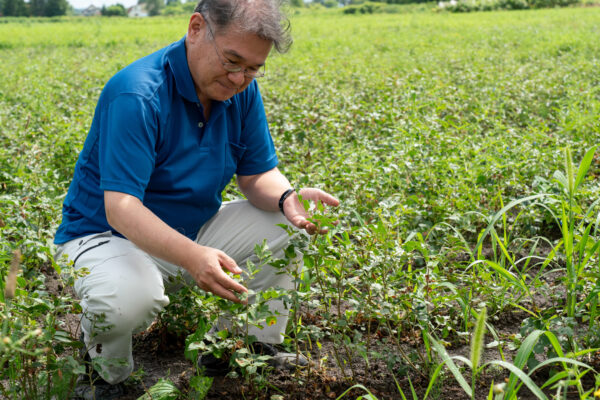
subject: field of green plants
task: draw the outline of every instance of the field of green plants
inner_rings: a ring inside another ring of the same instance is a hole
[[[189,370],[175,380],[159,349],[154,354],[161,372],[150,377],[141,367],[130,380],[132,398],[157,399],[243,398],[256,399],[591,399],[600,396],[600,148],[600,8],[578,8],[461,14],[418,12],[380,15],[345,15],[336,10],[291,14],[294,44],[289,54],[272,56],[260,85],[283,171],[297,187],[317,185],[336,195],[343,202],[336,210],[316,210],[315,221],[330,227],[328,234],[292,242],[288,256],[302,249],[304,266],[291,293],[264,293],[256,306],[233,306],[189,287],[172,296],[172,305],[153,328],[158,347],[181,355]],[[68,316],[81,311],[69,288],[74,278],[69,266],[53,259],[53,234],[60,220],[60,208],[104,82],[125,65],[184,36],[187,17],[144,19],[0,19],[0,399],[67,399],[78,374],[86,370],[78,354],[77,325]],[[224,309],[236,314],[242,336],[246,325],[274,318],[259,306],[268,296],[284,296],[294,310],[285,347],[312,357],[312,367],[285,375],[269,371],[263,358],[251,352],[228,331],[206,336],[207,328]],[[239,371],[221,382],[204,377],[192,364],[199,351],[232,354]],[[272,262],[267,248],[256,249],[264,263]],[[230,200],[240,195],[232,185],[224,196]]]

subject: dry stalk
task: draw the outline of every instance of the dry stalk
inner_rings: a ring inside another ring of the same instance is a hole
[[[10,299],[14,298],[16,289],[17,276],[19,269],[22,255],[18,249],[13,252],[13,256],[11,261],[10,268],[9,272],[6,279],[5,292],[5,299]]]

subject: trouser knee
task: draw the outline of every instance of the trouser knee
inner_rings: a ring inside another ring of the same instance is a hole
[[[114,333],[129,334],[147,327],[168,302],[168,298],[164,295],[164,288],[160,272],[152,266],[136,264],[126,256],[122,256],[93,268],[88,276],[84,277],[85,281],[76,283],[81,294],[82,304],[85,319],[89,320],[89,329],[100,335],[102,331],[110,330]]]

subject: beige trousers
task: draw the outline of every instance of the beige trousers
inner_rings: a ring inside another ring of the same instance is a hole
[[[181,274],[187,281],[194,282],[187,271],[177,266],[151,256],[140,249],[127,239],[112,235],[110,231],[79,238],[58,246],[57,261],[64,256],[73,261],[75,270],[86,266],[90,273],[75,281],[75,291],[80,300],[83,311],[81,324],[85,343],[91,358],[99,357],[110,362],[99,371],[103,379],[112,384],[125,380],[132,373],[134,366],[132,355],[132,334],[146,329],[170,300],[165,293],[165,282],[169,291],[168,278]],[[241,268],[245,268],[247,259],[257,263],[253,246],[266,241],[275,258],[283,258],[283,251],[289,240],[289,236],[278,224],[289,224],[280,212],[267,212],[256,208],[247,201],[239,200],[224,203],[219,212],[200,229],[196,242],[202,245],[220,249],[234,259]],[[287,311],[280,299],[268,302],[270,310],[280,313],[275,324],[261,329],[250,327],[249,334],[256,336],[259,341],[276,344],[282,342],[287,323]],[[289,289],[294,288],[290,274],[277,274],[275,268],[267,265],[250,281],[244,283],[248,288],[257,291],[269,288]]]

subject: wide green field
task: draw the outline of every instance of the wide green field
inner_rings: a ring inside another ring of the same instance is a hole
[[[268,374],[243,370],[242,378],[232,379],[247,398],[334,398],[354,384],[362,384],[378,398],[411,397],[411,384],[415,385],[416,398],[443,398],[446,392],[457,398],[487,398],[493,380],[500,383],[513,372],[498,398],[562,398],[592,398],[600,383],[599,337],[600,248],[600,149],[592,150],[600,141],[600,7],[464,14],[426,12],[354,16],[335,11],[292,14],[293,47],[288,54],[272,56],[267,63],[267,76],[259,81],[282,169],[296,187],[317,185],[339,196],[342,206],[316,215],[324,225],[339,220],[327,235],[305,242],[305,271],[298,279],[298,290],[289,296],[296,310],[287,345],[312,355],[316,367],[274,382]],[[63,322],[65,313],[78,311],[67,290],[47,290],[44,281],[52,269],[69,269],[53,261],[52,237],[60,219],[60,208],[104,82],[125,65],[184,36],[188,18],[157,18],[147,19],[116,19],[0,20],[0,289],[4,287],[14,249],[23,254],[15,298],[0,297],[0,398],[45,398],[43,392],[66,396],[80,361],[72,353],[76,336]],[[176,298],[193,306],[174,309],[182,318],[164,318],[164,329],[181,337],[194,332],[200,321],[210,322],[225,305],[189,288],[187,297]],[[199,398],[198,379],[179,387],[181,398]],[[465,360],[481,367],[484,362],[497,362],[473,373]],[[225,198],[233,199],[240,194],[231,185]],[[486,347],[481,363],[476,350]],[[347,398],[366,393],[356,388]],[[449,361],[460,353],[466,359]]]

